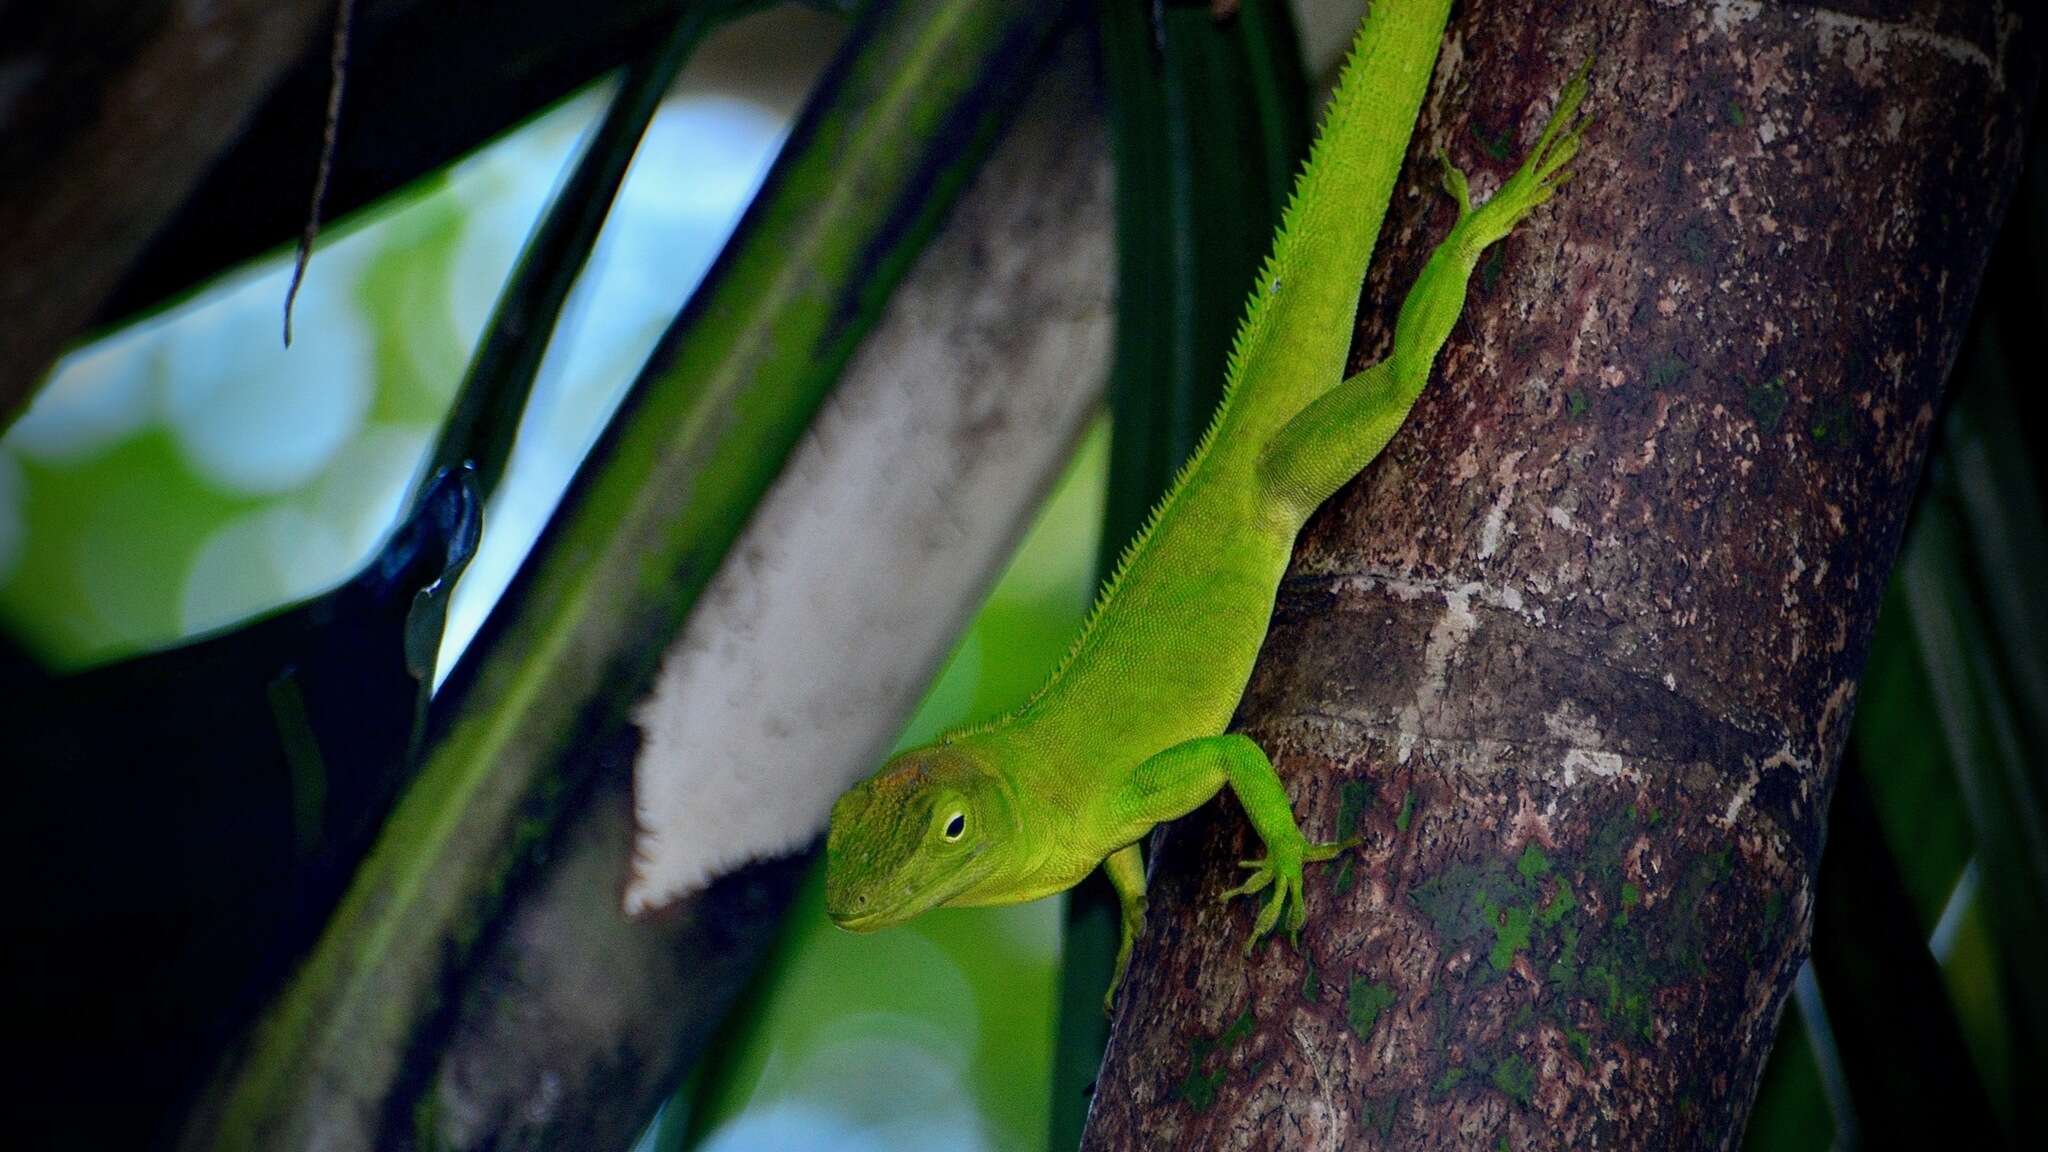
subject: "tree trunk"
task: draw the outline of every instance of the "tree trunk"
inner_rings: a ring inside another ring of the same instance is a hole
[[[1304,535],[1238,721],[1273,754],[1311,838],[1363,836],[1361,848],[1309,873],[1310,924],[1297,951],[1282,944],[1240,957],[1253,909],[1214,902],[1257,845],[1234,803],[1217,804],[1159,839],[1150,927],[1132,967],[1083,1147],[1279,1148],[1728,1147],[1738,1140],[1785,996],[1806,950],[1825,814],[1874,615],[1949,367],[2016,170],[2038,49],[2014,13],[1960,1],[1886,4],[1876,17],[1791,5],[1647,5],[1631,0],[1496,0],[1456,16],[1364,301],[1354,367],[1384,355],[1399,298],[1453,215],[1428,156],[1444,147],[1486,192],[1512,170],[1572,67],[1596,49],[1590,138],[1575,181],[1484,264],[1436,379],[1384,459],[1325,508]]]

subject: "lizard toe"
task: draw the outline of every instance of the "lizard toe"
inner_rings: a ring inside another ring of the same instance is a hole
[[[1287,889],[1284,883],[1276,886],[1259,911],[1245,945],[1245,954],[1249,955],[1256,945],[1271,933],[1279,923],[1287,901]]]
[[[1328,842],[1311,842],[1304,848],[1303,857],[1305,862],[1321,862],[1330,860],[1362,843],[1364,838],[1356,836],[1345,840]]]
[[[1262,862],[1258,862],[1256,866],[1258,870],[1242,884],[1219,894],[1218,899],[1226,902],[1236,897],[1254,895],[1262,891],[1272,884],[1276,874]]]

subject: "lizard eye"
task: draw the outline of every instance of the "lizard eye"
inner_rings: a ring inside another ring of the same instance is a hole
[[[955,812],[949,819],[944,828],[943,835],[947,842],[956,842],[964,835],[965,824],[964,813]]]

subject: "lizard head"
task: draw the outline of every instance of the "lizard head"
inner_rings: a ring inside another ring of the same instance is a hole
[[[1014,836],[1015,812],[1000,775],[963,747],[941,743],[903,752],[845,794],[833,806],[827,845],[826,906],[838,926],[861,933],[904,922],[965,892],[993,870],[1000,854],[991,850]]]

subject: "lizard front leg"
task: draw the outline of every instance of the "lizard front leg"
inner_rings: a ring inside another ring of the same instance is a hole
[[[1303,866],[1306,862],[1328,860],[1355,842],[1310,843],[1295,824],[1286,792],[1267,755],[1249,737],[1234,733],[1190,740],[1160,752],[1138,766],[1118,807],[1118,819],[1139,830],[1186,814],[1229,785],[1267,849],[1267,857],[1242,863],[1254,873],[1242,886],[1222,894],[1222,899],[1271,891],[1255,919],[1245,952],[1284,921],[1292,938],[1307,921],[1303,890]]]

